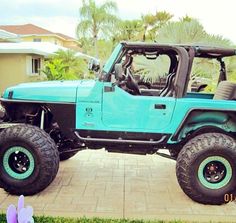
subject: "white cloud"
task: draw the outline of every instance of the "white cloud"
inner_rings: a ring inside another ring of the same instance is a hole
[[[78,21],[76,18],[70,17],[55,17],[48,19],[47,18],[35,17],[36,18],[31,18],[35,21],[34,24],[38,24],[38,25],[46,28],[51,31],[61,33],[63,33],[72,37],[76,37],[76,27],[78,23]],[[44,25],[47,24],[46,26]]]

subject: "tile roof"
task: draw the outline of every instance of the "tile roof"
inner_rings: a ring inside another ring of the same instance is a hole
[[[75,40],[74,38],[70,37],[60,33],[55,33],[48,30],[32,24],[26,24],[24,25],[0,25],[0,29],[5,30],[5,31],[20,35],[57,35],[65,39],[66,40],[70,39]]]
[[[67,40],[75,40],[75,39],[69,36],[59,33],[53,33]]]

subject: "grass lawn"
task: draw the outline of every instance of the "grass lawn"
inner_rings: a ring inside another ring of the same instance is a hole
[[[119,219],[111,219],[93,218],[69,218],[55,217],[51,217],[42,216],[38,217],[34,217],[34,219],[35,223],[187,223],[187,221],[151,221],[137,220]],[[0,214],[0,223],[6,223],[6,218],[5,214]]]

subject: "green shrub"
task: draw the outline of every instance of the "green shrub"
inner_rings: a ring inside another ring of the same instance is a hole
[[[56,217],[40,216],[36,216],[35,218],[34,216],[35,223],[168,223],[185,223],[188,221],[181,221],[177,220],[173,221],[164,221],[158,220],[150,221],[138,220],[120,219],[112,219],[94,218],[85,218],[87,217],[79,218],[70,218]],[[0,214],[0,223],[6,223],[6,215],[4,214]]]
[[[44,65],[44,69],[42,71],[46,76],[48,80],[66,80],[87,79],[92,78],[94,77],[92,73],[90,73],[88,69],[86,60],[80,57],[80,58],[76,56],[75,52],[70,50],[66,51],[59,50],[61,51],[56,52],[56,54],[52,56],[46,61]]]

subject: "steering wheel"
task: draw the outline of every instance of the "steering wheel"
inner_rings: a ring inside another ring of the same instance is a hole
[[[126,70],[127,80],[127,84],[126,84],[128,88],[132,90],[135,94],[136,95],[141,95],[141,93],[137,83],[136,82],[129,69],[128,67]]]

